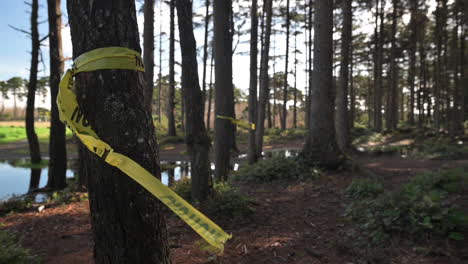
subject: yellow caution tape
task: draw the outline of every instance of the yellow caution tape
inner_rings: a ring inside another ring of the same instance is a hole
[[[60,83],[57,101],[60,115],[60,120],[70,128],[90,151],[96,154],[109,164],[118,168],[142,186],[165,204],[198,233],[202,237],[210,244],[216,248],[220,254],[223,252],[226,241],[232,237],[226,233],[217,225],[166,186],[158,179],[130,158],[118,153],[114,152],[111,146],[101,140],[93,130],[77,103],[76,96],[73,89],[73,77],[76,73],[106,69],[122,69],[144,71],[143,64],[139,53],[129,49],[121,47],[110,47],[97,49],[83,54],[75,59],[73,68],[67,71]]]
[[[255,130],[255,128],[256,128],[254,123],[248,122],[243,120],[235,119],[231,117],[225,116],[217,115],[217,118],[230,120],[233,124],[243,127],[247,129],[250,129]]]

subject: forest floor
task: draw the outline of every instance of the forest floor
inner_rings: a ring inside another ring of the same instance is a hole
[[[343,215],[350,198],[345,195],[345,190],[354,179],[362,177],[363,171],[377,175],[384,181],[385,186],[400,185],[409,181],[418,173],[428,171],[435,171],[441,168],[459,167],[468,168],[468,159],[450,160],[407,158],[395,153],[382,155],[375,154],[356,154],[351,157],[361,169],[352,171],[326,172],[314,179],[256,184],[238,182],[234,183],[242,193],[251,199],[250,205],[254,211],[252,218],[245,222],[231,223],[218,223],[234,237],[227,242],[224,254],[220,256],[213,256],[199,247],[200,237],[178,218],[171,214],[166,217],[169,241],[173,263],[187,264],[192,263],[293,263],[297,264],[301,263],[422,263],[447,264],[468,263],[468,245],[464,244],[456,244],[446,241],[436,244],[430,242],[423,247],[429,248],[438,247],[437,253],[421,254],[414,245],[404,243],[385,245],[385,249],[379,248],[356,249],[350,241],[345,238],[351,224]],[[40,212],[36,210],[19,213],[13,213],[0,218],[0,229],[19,233],[22,238],[22,246],[31,249],[32,253],[42,257],[45,263],[93,263],[92,256],[93,243],[89,213],[89,205],[87,199],[67,204],[49,206]],[[301,147],[301,141],[295,141],[278,145],[272,145],[270,149]],[[366,255],[367,262],[358,261],[357,254]],[[170,156],[166,149],[161,148],[161,158]],[[175,146],[171,153],[181,153],[181,146]]]

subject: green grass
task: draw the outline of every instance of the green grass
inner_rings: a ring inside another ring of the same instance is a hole
[[[27,138],[26,133],[25,127],[14,127],[10,126],[8,127],[0,127],[0,144],[5,143],[9,143],[18,141],[23,140]],[[36,127],[35,130],[39,140],[48,140],[50,133],[50,128],[46,127]],[[66,131],[66,135],[67,137],[71,137],[72,133],[68,128]]]
[[[0,230],[0,263],[22,264],[23,263],[41,263],[42,261],[38,257],[31,254],[29,250],[22,247],[20,242],[20,238],[17,234],[3,230]]]

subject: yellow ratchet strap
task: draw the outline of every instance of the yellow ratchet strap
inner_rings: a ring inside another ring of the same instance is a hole
[[[60,120],[71,129],[88,149],[103,159],[109,164],[118,168],[142,186],[166,205],[211,245],[215,247],[220,255],[223,251],[225,242],[233,236],[226,233],[217,225],[169,188],[161,183],[161,181],[127,156],[114,152],[111,146],[99,139],[98,135],[94,132],[86,118],[81,111],[76,99],[74,88],[73,78],[76,73],[107,69],[118,69],[135,70],[145,72],[140,54],[138,52],[122,47],[107,47],[93,50],[83,54],[75,59],[73,68],[67,71],[60,82],[57,102],[60,115]]]
[[[232,117],[217,115],[217,118],[230,120],[233,124],[243,127],[243,128],[255,130],[255,124],[250,122],[238,119],[235,119]]]

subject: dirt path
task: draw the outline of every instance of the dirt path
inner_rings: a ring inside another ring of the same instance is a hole
[[[347,224],[343,216],[346,198],[342,193],[352,179],[361,175],[344,172],[339,174],[327,174],[318,179],[286,184],[282,183],[266,184],[239,184],[240,190],[253,200],[252,207],[255,211],[253,218],[243,223],[218,223],[228,232],[233,234],[233,239],[229,241],[223,256],[217,257],[217,262],[211,256],[196,245],[200,238],[186,225],[176,217],[169,215],[167,219],[173,263],[189,264],[214,263],[291,263],[295,264],[304,263],[353,263],[353,256],[340,250],[343,228]],[[47,208],[41,212],[30,212],[14,214],[0,218],[4,229],[14,230],[22,234],[24,246],[32,249],[34,253],[43,256],[45,263],[92,263],[92,237],[90,227],[88,201],[52,208]],[[365,168],[397,182],[406,180],[416,173],[425,170],[434,170],[443,166],[466,166],[468,161],[433,161],[407,160],[396,157],[383,156],[374,158],[364,157],[357,158]],[[409,250],[402,250],[398,256],[393,256],[392,263],[457,263],[448,257],[426,256],[419,256]]]

